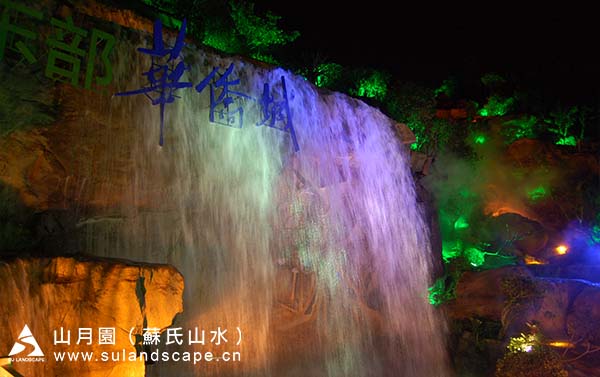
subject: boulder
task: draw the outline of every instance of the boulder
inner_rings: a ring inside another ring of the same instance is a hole
[[[528,333],[533,331],[532,326],[541,332],[546,339],[553,340],[565,340],[569,339],[566,325],[572,300],[588,285],[582,281],[563,279],[551,279],[533,278],[532,283],[533,293],[527,298],[508,303],[504,309],[502,321],[503,327],[503,333],[507,338],[517,336],[522,333]]]
[[[528,276],[532,276],[525,267],[504,267],[496,269],[478,272],[465,272],[459,281],[456,288],[456,299],[448,304],[449,316],[454,319],[459,319],[476,317],[480,317],[493,320],[501,320],[505,299],[501,291],[501,283],[504,278],[517,275]]]
[[[498,216],[485,219],[477,229],[479,239],[489,243],[497,250],[501,250],[505,253],[515,254],[521,256],[526,255],[539,256],[548,243],[548,235],[546,229],[539,223],[514,213],[506,213]]]
[[[58,257],[54,258],[20,258],[0,262],[0,295],[4,303],[0,307],[0,318],[4,324],[0,329],[0,355],[9,354],[27,326],[44,354],[45,362],[17,362],[28,353],[24,351],[13,356],[13,367],[18,372],[29,377],[54,375],[59,376],[91,377],[112,375],[117,376],[144,376],[145,366],[143,361],[127,362],[97,361],[105,351],[112,358],[112,352],[136,352],[136,347],[129,341],[142,333],[144,328],[155,328],[163,330],[172,324],[175,315],[183,311],[182,297],[184,285],[183,277],[175,268],[165,265],[135,264],[129,262],[97,258],[91,259]],[[56,362],[54,352],[81,351],[94,353],[94,361]],[[100,344],[100,327],[114,329],[114,344]],[[77,344],[81,329],[92,329],[91,345],[86,337],[82,344]],[[61,327],[65,338],[70,331],[70,344],[55,344],[56,339],[61,340]]]

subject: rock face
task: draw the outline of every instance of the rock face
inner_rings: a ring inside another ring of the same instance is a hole
[[[600,345],[600,286],[583,280],[536,277],[524,267],[508,267],[487,271],[465,273],[457,285],[456,292],[457,298],[448,305],[450,317],[454,319],[480,318],[502,322],[501,337],[506,340],[521,333],[540,332],[547,341],[570,341],[578,344],[571,352],[576,355],[586,350],[581,348],[588,342],[593,346]],[[518,277],[529,283],[511,289],[517,294],[513,297],[506,297],[501,287],[503,279]]]
[[[502,321],[506,337],[518,336],[522,332],[529,332],[529,325],[535,325],[547,339],[562,341],[570,339],[572,333],[568,331],[567,322],[568,316],[579,309],[571,306],[573,301],[588,284],[577,280],[548,279],[532,279],[533,287],[535,291],[531,296],[524,299],[508,303],[504,309]],[[589,286],[593,291],[600,291],[597,287]],[[592,302],[588,302],[587,306],[593,306]]]
[[[538,333],[542,343],[552,346],[562,357],[570,376],[599,376],[600,361],[595,350],[600,346],[600,286],[585,280],[536,277],[527,267],[505,267],[493,270],[464,273],[456,288],[456,299],[447,304],[448,314],[457,330],[455,336],[454,351],[457,367],[462,370],[470,370],[477,375],[491,375],[496,362],[504,353],[510,338],[525,334]],[[489,326],[497,326],[498,331],[490,331]],[[554,348],[566,346],[570,348]]]
[[[475,317],[480,317],[493,320],[500,320],[504,306],[505,298],[501,291],[501,283],[503,279],[509,276],[528,274],[526,269],[519,267],[508,267],[497,269],[478,272],[465,272],[457,285],[456,292],[456,299],[449,303],[449,314],[452,319],[461,319]]]
[[[143,328],[166,329],[172,322],[175,315],[183,311],[182,299],[184,284],[182,275],[172,267],[164,265],[145,265],[111,261],[104,259],[82,260],[60,257],[16,259],[0,263],[0,295],[4,303],[0,306],[0,315],[3,325],[0,329],[0,355],[8,355],[16,342],[23,338],[23,328],[27,325],[44,354],[45,362],[19,362],[15,359],[27,357],[29,348],[13,356],[13,368],[27,377],[46,376],[144,376],[145,368],[143,361],[129,362],[112,362],[113,354],[136,352],[136,347],[130,343],[130,333],[140,335]],[[69,351],[93,352],[93,361],[56,361],[55,354]],[[100,327],[114,329],[114,344],[100,344]],[[70,344],[55,344],[56,340],[66,339],[70,331]],[[91,329],[91,345],[88,338],[86,329]],[[64,338],[60,337],[62,327]]]
[[[456,299],[448,304],[449,314],[452,319],[462,319],[478,317],[502,322],[506,336],[513,336],[528,331],[527,323],[536,325],[546,337],[564,339],[578,333],[577,338],[582,338],[583,325],[589,326],[592,321],[591,329],[585,330],[585,336],[600,342],[600,337],[595,334],[600,331],[600,309],[598,297],[600,293],[600,286],[582,280],[535,277],[526,267],[506,267],[497,269],[478,272],[465,272],[456,287]],[[502,289],[502,282],[506,279],[517,277],[529,282],[529,286],[515,287],[518,297],[507,297]]]

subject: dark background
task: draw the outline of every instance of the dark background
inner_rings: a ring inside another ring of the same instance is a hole
[[[316,54],[322,59],[336,62],[346,66],[379,68],[387,70],[399,79],[417,82],[435,87],[450,76],[456,77],[461,85],[460,91],[463,96],[476,97],[481,95],[480,75],[490,72],[502,73],[525,90],[564,104],[584,104],[598,106],[598,73],[600,66],[598,56],[599,15],[597,11],[564,1],[556,5],[543,4],[537,7],[524,2],[516,6],[505,2],[479,2],[478,5],[397,3],[367,1],[354,6],[352,2],[280,1],[256,1],[256,10],[261,13],[268,9],[282,17],[280,24],[285,30],[298,30],[302,35],[288,47],[296,53],[305,54],[307,59]],[[390,3],[400,10],[392,10]]]

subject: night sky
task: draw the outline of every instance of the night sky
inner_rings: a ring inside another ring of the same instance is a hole
[[[399,3],[400,11],[390,10],[388,5],[371,1],[355,7],[349,1],[336,7],[324,2],[305,1],[289,2],[257,1],[257,10],[269,9],[282,17],[281,24],[286,30],[299,30],[302,36],[290,47],[308,56],[316,51],[325,59],[349,66],[360,66],[386,69],[401,79],[436,86],[451,75],[456,76],[463,85],[464,95],[471,95],[481,88],[479,79],[483,73],[496,72],[510,76],[525,89],[568,103],[582,102],[598,106],[598,74],[600,67],[598,56],[599,16],[596,11],[561,2],[559,6],[545,5],[541,8],[511,6],[504,3],[479,2],[479,7],[427,4],[416,6],[416,2]]]

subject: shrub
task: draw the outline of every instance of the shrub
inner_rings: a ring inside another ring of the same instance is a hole
[[[568,377],[568,373],[563,367],[560,357],[553,351],[547,348],[542,348],[531,352],[507,352],[504,357],[497,362],[495,377]]]

